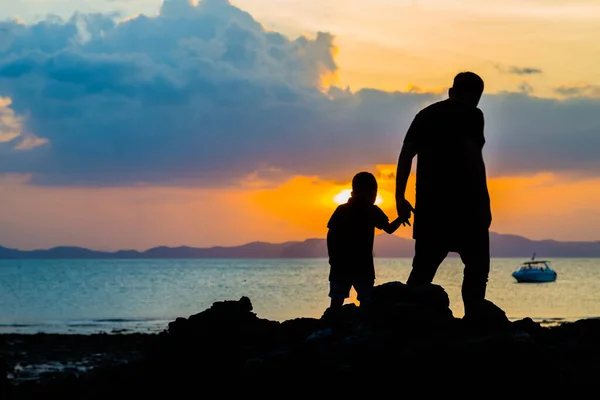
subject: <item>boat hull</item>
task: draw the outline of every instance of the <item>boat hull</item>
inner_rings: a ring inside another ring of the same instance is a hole
[[[516,271],[511,275],[516,279],[518,283],[533,283],[552,282],[557,279],[557,273],[554,271]]]

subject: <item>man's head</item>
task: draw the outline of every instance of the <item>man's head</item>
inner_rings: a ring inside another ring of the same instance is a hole
[[[484,83],[481,77],[472,72],[461,72],[455,76],[453,85],[449,90],[449,97],[454,100],[460,101],[477,107],[483,93],[484,87]]]
[[[360,172],[354,176],[352,182],[352,197],[364,199],[370,201],[374,204],[376,200],[378,187],[377,181],[374,175],[368,172]]]

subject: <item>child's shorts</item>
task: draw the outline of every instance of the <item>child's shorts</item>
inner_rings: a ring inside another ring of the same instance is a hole
[[[374,285],[374,281],[350,283],[346,282],[342,282],[330,281],[330,289],[329,296],[330,298],[345,299],[349,297],[351,288],[354,287],[357,293],[357,300],[361,301],[369,297],[373,289]]]

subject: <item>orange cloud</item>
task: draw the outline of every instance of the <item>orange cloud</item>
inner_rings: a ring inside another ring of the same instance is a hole
[[[22,120],[14,112],[10,107],[12,103],[12,99],[5,97],[0,97],[0,143],[5,142],[9,142],[21,135],[22,129]]]
[[[17,150],[29,150],[34,148],[48,143],[48,140],[44,138],[40,138],[34,135],[29,134],[24,136],[20,143],[15,146],[16,151]]]
[[[331,214],[338,205],[335,199],[342,191],[351,189],[351,179],[353,175],[351,173],[346,181],[338,182],[321,180],[317,177],[296,176],[280,186],[273,189],[255,191],[251,196],[252,201],[263,211],[289,222],[303,229],[313,230],[314,234],[321,237],[325,234],[327,222]],[[373,173],[377,177],[379,186],[380,206],[391,219],[396,217],[395,204],[395,165],[379,165]],[[414,199],[414,179],[412,176],[407,191],[407,199]],[[410,232],[398,232],[402,236],[410,236]]]
[[[12,103],[12,99],[7,97],[0,97],[0,143],[13,141],[15,139],[19,138],[20,140],[13,148],[17,150],[29,150],[38,146],[48,143],[47,139],[38,137],[32,133],[24,131],[23,124],[23,118],[17,115],[11,107]]]
[[[275,189],[261,190],[255,191],[251,196],[252,201],[262,210],[277,217],[304,228],[307,228],[316,232],[322,231],[326,225],[329,215],[335,206],[333,198],[343,187],[326,181],[322,181],[315,177],[309,177],[297,176]]]
[[[445,86],[426,89],[416,85],[410,84],[408,87],[407,91],[408,93],[425,94],[435,94],[442,95],[448,92],[448,87]]]
[[[492,229],[498,232],[520,234],[534,239],[553,238],[559,240],[589,240],[600,237],[600,228],[590,221],[600,220],[600,211],[597,206],[600,202],[600,179],[575,181],[568,177],[551,174],[541,174],[527,177],[508,177],[488,179],[493,215]],[[296,176],[277,188],[255,191],[250,198],[263,212],[289,222],[293,226],[313,232],[313,236],[325,236],[327,220],[337,205],[334,199],[339,193],[350,188],[351,175],[346,182],[336,182],[321,180],[317,177]],[[382,202],[380,206],[392,219],[396,216],[394,195],[395,189],[395,165],[379,165],[374,172],[378,179]],[[414,204],[415,196],[415,174],[410,177],[407,187],[406,198]],[[412,233],[412,229],[402,229],[397,233],[408,238]]]
[[[27,175],[0,175],[0,190],[3,202],[0,208],[0,220],[5,229],[0,231],[0,245],[23,248],[45,248],[60,245],[72,245],[103,249],[135,248],[144,249],[157,245],[178,246],[182,245],[197,246],[236,245],[254,241],[280,242],[325,236],[327,221],[337,205],[334,200],[336,195],[349,188],[352,174],[345,181],[335,182],[307,176],[295,176],[280,186],[212,189],[163,187],[111,188],[70,188],[29,186]],[[600,179],[576,180],[568,176],[541,174],[528,177],[507,177],[488,180],[494,217],[492,231],[517,234],[536,239],[579,240],[600,240],[600,207]],[[383,201],[380,206],[392,218],[396,217],[394,197],[395,183],[395,165],[380,165],[372,172],[377,176]],[[407,198],[414,202],[414,175],[407,186]],[[404,238],[412,235],[412,228],[403,227],[396,233]]]

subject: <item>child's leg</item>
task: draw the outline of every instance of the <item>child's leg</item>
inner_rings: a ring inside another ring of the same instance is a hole
[[[349,297],[350,291],[352,286],[350,283],[330,281],[330,286],[329,297],[331,298],[330,307],[333,308],[340,308],[343,306],[345,299]]]

